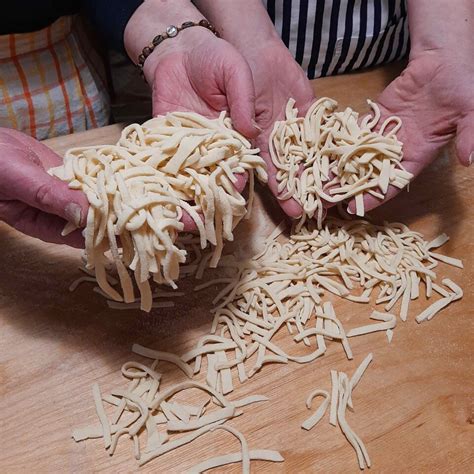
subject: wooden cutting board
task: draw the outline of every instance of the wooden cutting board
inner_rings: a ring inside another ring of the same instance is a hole
[[[440,264],[438,274],[453,278],[464,288],[465,296],[427,324],[417,325],[412,318],[426,303],[413,301],[409,320],[397,326],[392,343],[388,344],[385,334],[379,333],[352,339],[354,361],[347,361],[338,343],[330,345],[327,355],[310,364],[274,365],[263,370],[250,381],[237,387],[231,399],[257,393],[269,396],[272,401],[245,409],[245,414],[229,423],[244,433],[252,449],[277,449],[285,458],[284,464],[252,463],[254,472],[358,472],[355,454],[339,430],[324,421],[308,433],[299,427],[309,413],[304,404],[308,393],[315,388],[330,389],[330,368],[351,373],[370,350],[375,358],[354,395],[355,413],[348,415],[348,421],[365,442],[373,463],[372,472],[472,472],[474,445],[473,299],[473,191],[472,171],[459,166],[451,153],[444,153],[405,193],[375,212],[377,219],[400,220],[430,239],[445,231],[452,238],[441,252],[464,260],[464,271]],[[97,380],[104,392],[124,384],[120,374],[121,363],[134,359],[129,349],[134,342],[180,354],[193,346],[198,338],[209,330],[211,300],[216,288],[197,294],[185,285],[186,294],[174,308],[146,314],[134,310],[120,312],[107,309],[101,297],[91,291],[91,286],[83,285],[73,294],[67,288],[78,275],[79,251],[42,243],[0,225],[0,414],[0,471],[5,472],[138,472],[129,440],[122,440],[114,457],[107,456],[99,439],[75,444],[71,438],[73,428],[96,422],[90,387]],[[365,97],[375,97],[400,70],[400,64],[378,70],[315,81],[317,94],[331,96],[345,104],[365,111]],[[142,472],[181,472],[207,457],[239,450],[238,442],[223,431],[212,433],[143,467]],[[259,199],[254,217],[239,229],[237,240],[240,251],[247,253],[255,251],[282,216],[270,198]],[[121,127],[110,127],[47,141],[59,154],[71,146],[115,142]],[[334,308],[347,329],[367,323],[370,307],[336,300]],[[164,381],[171,384],[181,376],[167,370]],[[291,338],[281,343],[289,351],[293,350]],[[227,471],[240,472],[236,464]]]

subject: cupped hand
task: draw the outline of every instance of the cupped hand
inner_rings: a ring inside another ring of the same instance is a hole
[[[49,168],[60,165],[63,161],[51,149],[32,138],[15,130],[0,128],[0,219],[21,232],[48,242],[66,244],[79,248],[83,247],[84,240],[79,230],[64,237],[60,235],[67,221],[79,227],[84,227],[87,215],[88,203],[86,195],[79,191],[69,189],[68,184],[51,176],[46,172]]]
[[[250,68],[240,53],[229,43],[216,37],[205,28],[192,28],[183,32],[177,37],[162,43],[146,60],[144,70],[147,81],[152,86],[153,115],[163,115],[169,112],[180,111],[191,111],[210,118],[217,118],[222,110],[228,111],[232,120],[233,127],[247,138],[255,138],[259,131],[255,123],[255,93]],[[182,220],[185,232],[197,230],[194,222],[185,212]],[[247,181],[247,174],[237,175],[237,181],[233,186],[241,193]]]
[[[304,115],[314,99],[313,89],[304,72],[281,41],[277,38],[254,48],[246,53],[245,56],[252,70],[256,95],[256,119],[261,131],[255,142],[261,151],[261,155],[267,164],[269,179],[268,184],[273,194],[278,197],[278,184],[276,178],[276,170],[269,153],[269,138],[275,122],[285,118],[285,109],[289,98],[293,98],[300,115]],[[293,198],[285,200],[278,200],[282,208],[287,215],[294,218],[300,217],[302,213],[302,207]]]
[[[387,116],[396,115],[402,119],[402,126],[397,136],[403,143],[403,166],[415,176],[419,175],[438,155],[442,148],[455,137],[456,153],[461,164],[469,167],[474,157],[474,89],[472,79],[474,75],[473,59],[466,54],[469,48],[460,47],[457,52],[440,49],[433,49],[416,52],[412,52],[408,66],[383,92],[377,100],[382,112],[381,123]],[[392,185],[383,201],[371,196],[365,196],[364,203],[366,210],[370,210],[396,195],[400,190]],[[355,212],[355,201],[348,204],[351,212]]]

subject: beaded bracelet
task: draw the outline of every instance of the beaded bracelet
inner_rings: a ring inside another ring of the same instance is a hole
[[[137,67],[140,69],[140,72],[143,77],[143,69],[146,58],[153,52],[155,48],[165,40],[171,38],[176,37],[180,31],[192,27],[200,26],[206,28],[212,32],[215,36],[220,37],[219,33],[217,31],[214,26],[205,19],[203,19],[198,22],[189,21],[185,22],[180,26],[171,25],[166,28],[165,33],[155,36],[151,42],[147,46],[143,48],[142,53],[138,57]]]

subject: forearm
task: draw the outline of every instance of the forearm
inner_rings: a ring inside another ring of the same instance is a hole
[[[258,43],[269,41],[281,41],[267,12],[261,0],[195,0],[194,2],[199,9],[206,17],[216,27],[223,38],[228,41],[242,51],[246,51],[251,52]]]
[[[190,0],[147,0],[137,9],[128,22],[124,32],[124,42],[127,53],[132,61],[136,63],[144,47],[151,43],[154,37],[164,32],[169,25],[174,25],[178,26],[187,21],[198,21],[204,18],[197,8],[192,4]],[[169,50],[179,44],[186,37],[192,35],[195,28],[190,28],[181,32],[178,36],[160,44],[156,50]],[[146,60],[145,65],[149,62]]]
[[[412,53],[416,54],[420,51],[444,49],[450,50],[454,55],[457,51],[472,47],[472,34],[474,26],[474,2],[470,0],[430,0],[408,0],[408,14]]]

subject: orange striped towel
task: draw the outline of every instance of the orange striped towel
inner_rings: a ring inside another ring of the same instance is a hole
[[[103,84],[86,61],[73,26],[73,17],[61,17],[50,26],[36,32],[16,34],[0,35],[0,126],[12,128],[23,131],[40,140],[51,137],[80,131],[106,125],[109,119],[110,107],[108,95]]]

